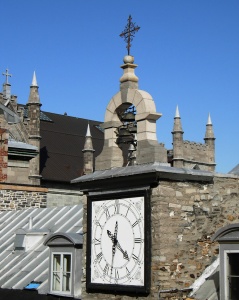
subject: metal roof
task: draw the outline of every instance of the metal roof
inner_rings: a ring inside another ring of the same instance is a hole
[[[42,282],[37,289],[40,294],[46,294],[48,291],[48,274],[49,252],[49,247],[44,245],[44,241],[48,238],[50,234],[59,232],[66,233],[70,236],[77,233],[82,234],[82,224],[83,212],[82,205],[77,205],[75,206],[70,206],[51,208],[43,208],[29,209],[18,211],[12,211],[0,212],[0,288],[5,289],[23,289],[32,282]],[[14,244],[17,230],[21,228],[25,231],[29,232],[28,225],[31,216],[33,219],[32,231],[44,231],[48,230],[51,233],[48,235],[42,235],[41,239],[27,251],[23,250],[14,250]]]

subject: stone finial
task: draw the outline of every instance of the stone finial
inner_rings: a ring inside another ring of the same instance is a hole
[[[28,105],[29,103],[34,104],[32,103],[36,104],[40,104],[41,105],[40,103],[40,99],[38,89],[37,81],[36,78],[36,74],[34,70],[33,76],[32,83],[30,87],[30,94],[28,100]]]
[[[138,65],[134,64],[134,57],[130,55],[126,55],[123,60],[124,62],[124,64],[120,67],[124,70],[124,74],[120,79],[121,86],[120,84],[121,89],[128,88],[138,89],[138,77],[135,75],[134,70],[137,66]]]
[[[86,137],[91,137],[91,135],[89,123],[88,123],[86,135]]]
[[[180,118],[179,110],[178,105],[176,107],[175,118]]]
[[[210,139],[214,140],[215,139],[214,134],[213,127],[210,114],[209,112],[207,123],[206,126],[206,131],[205,138],[203,139],[207,140]]]
[[[183,131],[181,121],[181,117],[180,117],[178,105],[177,105],[174,119],[174,123],[173,132],[171,133],[179,132],[183,133]]]
[[[31,86],[33,86],[38,87],[37,83],[36,74],[34,70],[32,82]]]
[[[91,135],[89,123],[88,123],[85,139],[84,150],[83,148],[82,152],[91,151],[89,152],[94,152],[95,150],[93,148],[92,137]]]
[[[209,112],[208,118],[207,125],[212,125],[212,123],[210,114]]]

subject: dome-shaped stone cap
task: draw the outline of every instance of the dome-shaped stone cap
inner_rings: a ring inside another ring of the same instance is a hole
[[[134,63],[134,57],[130,55],[126,55],[123,60],[124,63],[127,64],[129,63],[132,64]]]

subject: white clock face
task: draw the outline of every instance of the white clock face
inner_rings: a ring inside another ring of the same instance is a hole
[[[127,198],[112,200],[92,201],[92,222],[91,259],[91,283],[97,283],[144,286],[144,197],[134,197],[132,198]]]

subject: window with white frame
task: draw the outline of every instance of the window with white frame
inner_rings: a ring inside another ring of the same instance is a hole
[[[49,252],[49,293],[55,295],[59,295],[63,297],[74,297],[74,299],[81,299],[81,287],[82,265],[81,259],[82,257],[82,248],[83,242],[82,235],[77,233],[64,233],[63,232],[50,234],[45,240],[44,245],[48,246],[50,251]]]
[[[72,271],[72,257],[71,253],[54,253],[53,251],[52,255],[51,280],[51,291],[54,292],[69,294],[71,293]]]
[[[220,299],[225,300],[239,300],[239,223],[234,223],[236,224],[231,224],[221,228],[212,236],[212,241],[217,241],[219,244],[220,268]]]
[[[225,268],[226,271],[225,274],[226,292],[226,299],[231,300],[238,300],[239,294],[239,252],[233,251],[225,251],[226,256],[224,261],[226,265]]]

